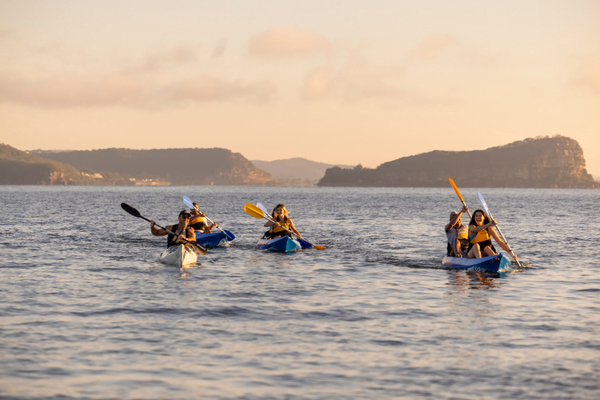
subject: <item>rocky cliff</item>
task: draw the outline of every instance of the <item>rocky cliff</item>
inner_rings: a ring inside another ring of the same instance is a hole
[[[107,171],[122,176],[135,183],[151,181],[161,183],[169,183],[173,185],[234,185],[261,186],[276,185],[270,174],[259,169],[239,153],[234,153],[229,150],[217,148],[209,149],[188,148],[182,149],[169,149],[135,150],[119,148],[108,149],[85,151],[72,151],[52,153],[45,153],[43,157],[69,164],[83,171]]]
[[[385,163],[374,169],[362,168],[360,165],[351,170],[337,168],[330,168],[319,182],[318,186],[422,187],[448,187],[448,177],[452,178],[462,187],[503,187],[526,188],[596,188],[600,186],[585,169],[585,161],[582,150],[577,141],[563,136],[531,138],[484,150],[468,151],[434,151],[413,156],[405,157]]]

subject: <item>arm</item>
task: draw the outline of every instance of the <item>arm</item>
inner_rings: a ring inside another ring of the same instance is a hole
[[[186,237],[188,241],[194,241],[196,240],[195,231],[190,225],[187,229],[187,232]]]
[[[273,222],[269,221],[267,221],[264,225],[264,227],[271,227],[275,225]]]
[[[293,223],[291,219],[289,219],[290,230],[299,238],[301,238],[302,237],[300,233],[298,232]]]
[[[168,234],[168,232],[166,230],[157,228],[155,226],[155,221],[153,220],[149,221],[151,222],[150,228],[151,232],[154,236],[163,236]],[[167,226],[166,228],[170,230],[172,230],[172,226]]]
[[[205,233],[211,233],[212,228],[214,227],[218,227],[218,224],[213,222],[211,225],[205,227],[204,232]]]
[[[513,257],[513,259],[517,260],[517,258],[516,254],[512,253],[504,241],[500,239],[495,230],[493,227],[489,227],[491,228],[488,228],[488,233],[493,237],[496,242],[502,249]],[[494,226],[496,225],[495,223]]]
[[[460,217],[461,219],[462,214],[468,211],[468,206],[464,205],[460,212],[450,220],[450,222],[446,225],[445,230],[447,232],[449,232],[457,223],[459,219]]]

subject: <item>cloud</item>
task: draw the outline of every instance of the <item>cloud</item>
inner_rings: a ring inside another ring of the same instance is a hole
[[[159,50],[146,54],[135,66],[126,68],[125,67],[124,72],[129,73],[152,73],[171,69],[187,65],[197,61],[198,46],[190,46],[178,45],[166,50]]]
[[[589,56],[579,62],[574,75],[570,82],[571,87],[579,90],[583,90],[592,93],[596,95],[600,95],[600,55],[593,56]]]
[[[175,106],[183,103],[245,100],[253,102],[267,102],[272,100],[277,92],[277,87],[269,81],[261,81],[250,83],[245,83],[238,81],[229,81],[215,77],[205,76],[163,84],[158,84],[150,80],[145,80],[133,75],[115,73],[106,75],[90,76],[67,74],[49,76],[45,78],[31,80],[0,76],[0,101],[41,107],[58,108],[121,106],[140,107]]]
[[[404,68],[373,68],[369,66],[365,58],[356,54],[351,56],[343,67],[336,69],[329,67],[323,67],[310,71],[305,77],[301,89],[301,96],[304,101],[312,101],[330,99],[336,99],[351,103],[355,102],[379,100],[390,100],[397,103],[414,106],[426,106],[446,104],[448,100],[430,98],[413,89],[406,85],[404,77],[405,73]]]
[[[306,100],[315,100],[330,97],[334,92],[335,87],[334,78],[335,80],[334,73],[331,68],[323,67],[312,71],[307,74],[302,85],[301,92],[302,98]]]
[[[293,27],[282,26],[270,29],[251,38],[248,45],[248,55],[253,57],[269,59],[302,58],[322,54],[329,54],[331,51],[331,44],[324,36],[309,30],[300,29]]]
[[[275,96],[277,92],[277,87],[269,81],[265,80],[247,84],[237,81],[229,82],[219,78],[205,76],[172,84],[162,90],[166,98],[173,101],[193,101],[198,102],[221,101],[241,99],[246,99],[255,102],[263,103],[272,100]]]
[[[140,81],[129,76],[117,74],[91,77],[76,76],[63,74],[50,76],[35,80],[15,79],[4,76],[0,77],[0,101],[18,103],[32,106],[51,107],[78,107],[101,106],[139,103],[144,88]]]
[[[410,56],[413,58],[423,60],[432,60],[445,50],[460,45],[454,35],[447,33],[439,33],[427,37],[420,42],[417,46],[410,51]]]
[[[213,58],[220,57],[223,55],[226,49],[227,45],[227,41],[228,40],[224,39],[213,49],[213,53],[212,54]]]
[[[14,30],[10,29],[0,29],[0,40],[2,40],[12,38],[16,36],[16,32]]]

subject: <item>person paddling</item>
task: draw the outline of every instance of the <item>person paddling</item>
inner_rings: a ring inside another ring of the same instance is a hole
[[[463,213],[468,213],[468,206],[464,205],[460,212],[452,211],[449,218],[449,223],[445,226],[445,230],[448,241],[447,250],[447,255],[452,257],[467,258],[467,250],[469,246],[468,226],[462,224],[461,217]]]
[[[272,239],[279,237],[288,236],[292,234],[284,229],[287,229],[293,232],[298,238],[302,237],[295,227],[292,220],[289,218],[288,213],[286,207],[282,204],[278,204],[274,209],[272,213],[272,219],[280,225],[278,225],[268,220],[263,226],[272,228],[264,234]]]
[[[503,250],[512,255],[515,260],[517,260],[517,256],[511,252],[507,245],[499,238],[496,232],[493,228],[497,225],[496,221],[492,219],[491,222],[483,210],[479,209],[474,212],[474,213],[469,224],[469,243],[468,258],[479,258],[491,256],[497,254],[491,242],[491,237],[493,237],[496,242]]]
[[[198,214],[199,215],[194,215],[190,220],[190,224],[193,228],[194,230],[199,232],[200,233],[211,233],[212,228],[214,227],[218,227],[218,224],[214,222],[212,224],[208,225],[205,218],[202,216]]]
[[[190,226],[188,224],[191,214],[186,210],[182,210],[178,216],[178,224],[166,226],[166,230],[161,228],[156,228],[154,219],[150,221],[150,227],[151,233],[155,236],[161,236],[168,235],[167,242],[167,247],[184,243],[184,238],[188,241],[196,241],[194,229]],[[176,234],[174,235],[166,231],[169,230]]]

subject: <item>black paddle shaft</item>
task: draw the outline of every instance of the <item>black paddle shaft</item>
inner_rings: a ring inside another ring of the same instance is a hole
[[[152,221],[148,219],[141,215],[138,210],[133,207],[132,207],[125,203],[121,203],[121,206],[126,212],[135,217],[143,219],[149,222],[151,222]],[[194,246],[198,247],[199,250],[201,250],[201,253],[206,254],[207,250],[201,245],[200,244],[191,242],[186,240],[186,242],[191,244]],[[173,232],[155,223],[155,227],[156,226],[175,236],[177,235]]]

